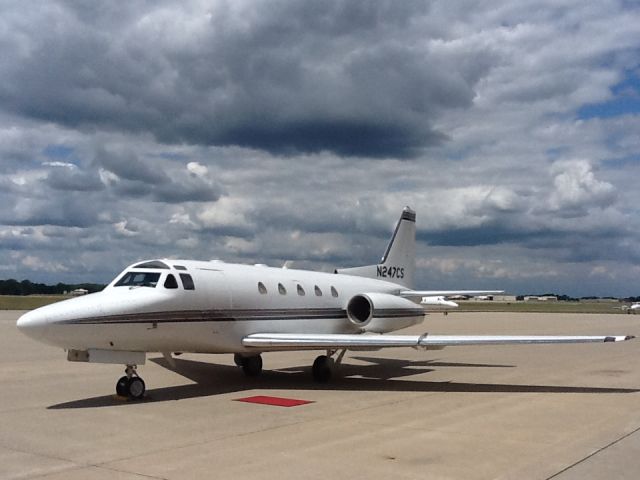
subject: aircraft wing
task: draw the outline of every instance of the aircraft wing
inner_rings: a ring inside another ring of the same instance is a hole
[[[603,336],[518,336],[500,335],[496,336],[474,335],[386,335],[364,334],[301,334],[279,333],[256,333],[244,337],[242,342],[244,346],[264,350],[307,350],[330,349],[376,349],[392,347],[407,347],[440,349],[449,346],[521,344],[592,343],[625,341],[635,337],[615,335]]]
[[[435,296],[442,296],[446,297],[449,296],[462,295],[466,296],[485,295],[495,295],[504,293],[503,290],[486,291],[474,290],[441,291],[433,290],[403,290],[398,293],[402,297],[406,297],[410,298],[412,297]]]

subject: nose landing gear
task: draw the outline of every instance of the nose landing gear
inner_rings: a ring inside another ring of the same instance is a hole
[[[143,397],[146,389],[145,384],[142,378],[138,376],[136,369],[137,369],[137,365],[127,365],[125,371],[125,375],[119,379],[116,385],[116,392],[119,396],[132,398],[137,400]]]

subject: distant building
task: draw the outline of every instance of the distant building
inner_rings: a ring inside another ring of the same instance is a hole
[[[523,301],[532,302],[556,302],[558,301],[558,297],[556,296],[525,296]]]
[[[499,302],[513,302],[517,301],[517,299],[515,295],[494,295],[494,301]]]
[[[88,294],[90,292],[86,289],[80,288],[73,290],[70,293],[70,295],[75,296],[80,296]]]
[[[494,296],[492,295],[477,295],[479,296],[474,296],[473,299],[477,301],[492,301],[494,300]]]

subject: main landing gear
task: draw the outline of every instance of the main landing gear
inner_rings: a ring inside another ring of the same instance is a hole
[[[334,370],[341,362],[347,350],[343,349],[341,350],[327,350],[326,355],[321,355],[316,358],[312,367],[312,374],[315,381],[322,383],[326,383],[331,379]],[[248,356],[237,353],[234,356],[234,361],[237,366],[241,367],[246,376],[253,377],[257,376],[261,373],[263,364],[261,354]]]
[[[263,364],[262,360],[261,355],[244,356],[236,353],[234,356],[234,361],[237,366],[241,367],[246,376],[253,377],[257,376],[261,373]]]
[[[134,399],[141,399],[144,395],[146,389],[145,384],[142,378],[138,376],[136,369],[137,369],[137,365],[127,365],[125,371],[125,375],[119,379],[116,385],[116,391],[117,395]]]
[[[320,383],[327,383],[331,378],[334,370],[337,365],[340,365],[346,351],[345,349],[342,349],[334,361],[332,357],[339,351],[335,350],[327,350],[327,354],[325,355],[318,356],[315,360],[312,367],[312,373],[314,380]]]

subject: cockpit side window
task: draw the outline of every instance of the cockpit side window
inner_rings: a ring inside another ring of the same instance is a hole
[[[149,272],[128,272],[122,276],[118,282],[113,286],[117,287],[122,286],[127,286],[131,287],[138,286],[150,287],[155,288],[158,282],[161,273]]]
[[[164,287],[168,289],[176,289],[178,288],[178,284],[174,275],[173,274],[169,274],[166,279],[164,283]]]
[[[184,288],[186,290],[195,290],[195,287],[194,282],[190,274],[182,273],[180,273],[180,277]]]

